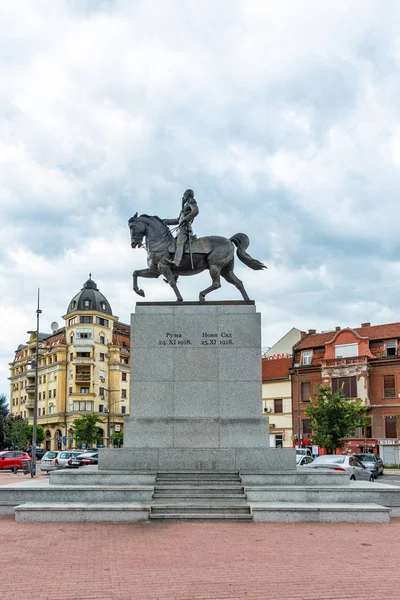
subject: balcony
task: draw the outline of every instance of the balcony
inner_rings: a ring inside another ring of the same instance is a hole
[[[73,343],[74,346],[81,347],[93,347],[94,345],[94,340],[92,339],[86,339],[76,338]]]
[[[88,357],[74,357],[72,361],[73,364],[78,365],[91,365],[95,363],[94,358]]]
[[[368,356],[356,356],[354,357],[337,358],[329,359],[324,359],[321,364],[326,367],[338,367],[359,364],[368,363]]]
[[[29,368],[27,368],[26,373],[25,373],[27,378],[34,379],[36,375],[35,369]]]
[[[35,390],[35,385],[29,385],[25,387],[25,391],[29,394],[33,394]]]
[[[90,383],[91,379],[91,378],[90,374],[84,374],[76,373],[75,378],[75,382],[78,383]]]
[[[26,402],[25,403],[25,407],[28,409],[33,409],[34,407],[34,399],[27,398]]]

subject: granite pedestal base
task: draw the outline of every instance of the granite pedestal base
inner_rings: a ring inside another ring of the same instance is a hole
[[[182,303],[137,303],[131,322],[131,370],[130,415],[124,421],[124,449],[102,450],[99,459],[99,469],[192,471],[246,471],[295,470],[295,450],[269,448],[269,419],[261,414],[262,396],[261,367],[261,321],[254,302],[234,302]]]

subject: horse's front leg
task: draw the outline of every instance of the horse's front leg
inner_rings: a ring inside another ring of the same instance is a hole
[[[161,260],[158,265],[158,270],[162,273],[166,280],[174,290],[178,302],[182,302],[183,299],[177,286],[177,282],[178,274],[172,271],[170,264],[165,260]]]
[[[135,270],[133,273],[133,290],[140,296],[145,298],[145,294],[143,290],[138,288],[138,286],[137,281],[138,277],[153,278],[157,278],[161,275],[160,274],[159,272],[153,271],[147,268],[148,269]]]

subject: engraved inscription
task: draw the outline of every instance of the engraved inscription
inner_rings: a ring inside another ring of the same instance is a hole
[[[200,341],[200,345],[205,346],[233,346],[234,342],[233,337],[231,332],[225,331],[219,334],[215,332],[202,332]],[[166,332],[165,339],[159,340],[158,344],[162,346],[193,346],[193,341],[184,337],[180,332]]]

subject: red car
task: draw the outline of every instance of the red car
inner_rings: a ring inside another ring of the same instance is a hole
[[[17,451],[0,451],[0,470],[10,470],[16,473],[18,469],[22,469],[22,461],[25,460],[31,461],[31,457],[25,452],[16,450]]]

